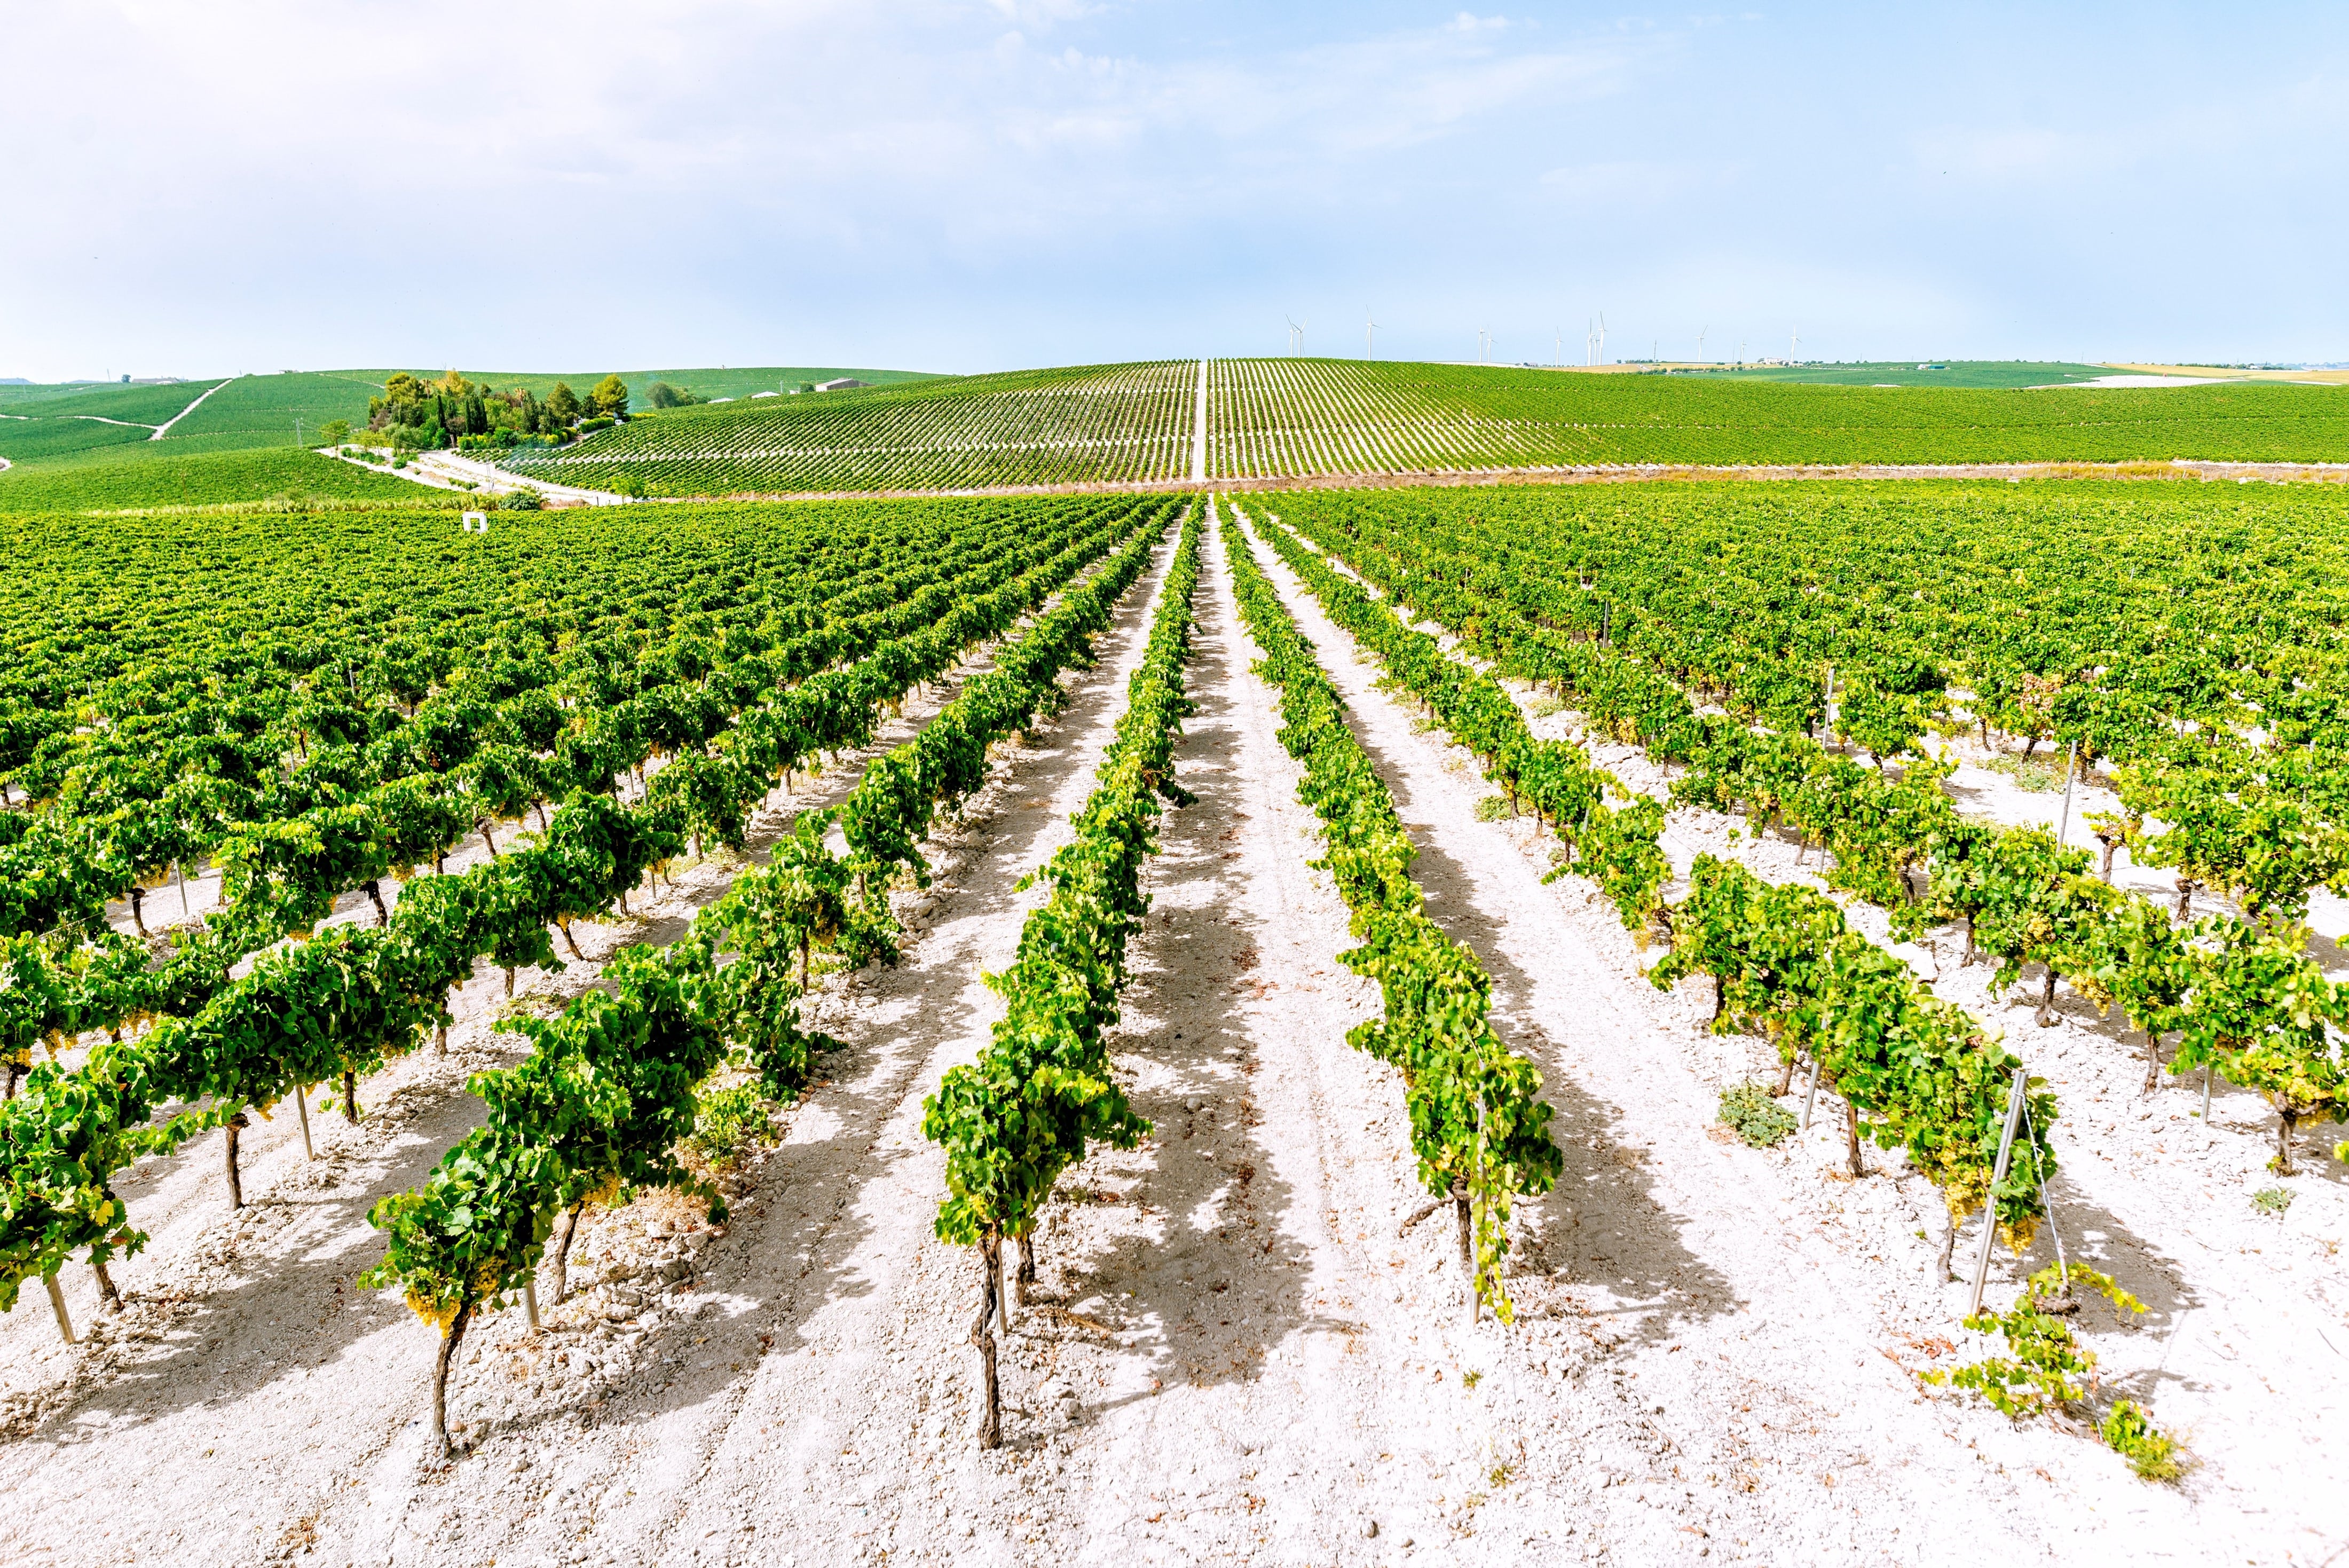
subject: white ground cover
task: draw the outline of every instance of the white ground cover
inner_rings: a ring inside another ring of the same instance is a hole
[[[471,1453],[451,1466],[427,1455],[429,1334],[393,1296],[353,1285],[381,1248],[362,1217],[376,1197],[413,1185],[476,1116],[462,1075],[512,1056],[494,969],[467,987],[449,1057],[420,1052],[363,1084],[360,1126],[312,1113],[321,1159],[305,1163],[290,1106],[245,1136],[247,1211],[229,1218],[212,1138],[123,1184],[150,1250],[115,1271],[130,1309],[102,1317],[84,1270],[67,1272],[88,1345],[63,1347],[36,1292],[0,1324],[11,1479],[0,1558],[46,1563],[1691,1563],[2323,1562],[2342,1548],[2344,1319],[2342,1170],[2312,1142],[2282,1220],[2251,1209],[2271,1137],[2263,1106],[2222,1089],[2207,1130],[2182,1085],[2141,1100],[2137,1047],[2067,997],[2053,1031],[1982,995],[1984,970],[1940,961],[1938,988],[2007,1032],[2063,1099],[2056,1212],[2068,1243],[2153,1304],[2140,1326],[2086,1321],[2108,1382],[2186,1436],[2201,1465],[2178,1488],[2145,1485],[2095,1443],[1918,1386],[1914,1374],[1989,1348],[1957,1326],[1963,1289],[1931,1281],[1940,1200],[1887,1154],[1857,1182],[1840,1178],[1840,1115],[1770,1152],[1723,1140],[1712,1118],[1721,1086],[1772,1070],[1761,1042],[1706,1034],[1700,984],[1660,993],[1614,913],[1571,877],[1544,887],[1549,843],[1526,821],[1478,821],[1476,766],[1392,700],[1268,551],[1257,556],[1316,642],[1419,847],[1431,912],[1486,962],[1504,1036],[1542,1067],[1567,1168],[1557,1192],[1518,1207],[1512,1328],[1468,1324],[1444,1228],[1395,1229],[1418,1200],[1398,1079],[1343,1043],[1378,997],[1334,960],[1351,942],[1278,723],[1211,540],[1178,776],[1200,799],[1166,816],[1114,1058],[1154,1136],[1070,1171],[1039,1235],[1040,1288],[1008,1342],[1005,1448],[973,1450],[975,1258],[931,1236],[944,1160],[919,1135],[922,1096],[980,1048],[1001,1005],[978,977],[1009,962],[1037,891],[1013,886],[1064,840],[1140,657],[1170,538],[1055,722],[1006,751],[983,795],[930,846],[935,886],[907,898],[905,963],[828,981],[812,1020],[845,1044],[741,1173],[733,1223],[714,1233],[681,1201],[649,1197],[586,1228],[573,1264],[582,1293],[532,1337],[517,1310],[477,1328],[451,1396]],[[669,935],[732,874],[717,862],[632,898],[635,923],[578,929],[589,954]],[[1674,814],[1673,860],[1730,851],[1735,818]],[[839,798],[864,759],[851,758],[761,821],[765,844],[800,805]],[[592,962],[521,984],[523,1005],[547,1005],[593,981]],[[1734,846],[1765,876],[1796,876],[1791,844]],[[1651,792],[1643,760],[1609,747],[1599,760]],[[2048,797],[1990,794],[1977,809],[2044,810]],[[2023,1266],[2002,1257],[1991,1288],[2003,1305]],[[936,710],[911,701],[889,744]]]

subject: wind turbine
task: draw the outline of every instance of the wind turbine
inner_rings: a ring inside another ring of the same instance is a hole
[[[1789,364],[1795,363],[1799,339],[1798,327],[1790,329],[1790,343]]]
[[[1709,330],[1709,323],[1704,327],[1701,327],[1699,337],[1699,346],[1698,363],[1703,363],[1704,350],[1703,347],[1706,334]]]
[[[1599,319],[1599,337],[1598,340],[1599,355],[1599,364],[1603,367],[1605,363],[1605,347],[1606,323],[1602,313]]]
[[[1377,326],[1368,306],[1366,306],[1366,358],[1375,358],[1374,335]]]
[[[1559,368],[1563,368],[1562,332],[1562,327],[1554,328],[1556,335],[1556,350],[1557,363]]]
[[[1289,335],[1288,352],[1292,357],[1301,352],[1303,327],[1293,319],[1283,317],[1287,322]]]

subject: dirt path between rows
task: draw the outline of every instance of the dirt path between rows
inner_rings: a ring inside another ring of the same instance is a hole
[[[420,1052],[369,1081],[361,1128],[313,1116],[323,1159],[305,1164],[290,1114],[254,1127],[243,1220],[224,1217],[215,1139],[140,1170],[133,1213],[157,1233],[149,1255],[117,1271],[134,1301],[116,1344],[67,1352],[32,1310],[0,1319],[0,1376],[24,1402],[0,1551],[38,1563],[613,1564],[1621,1563],[2323,1560],[2330,1521],[2302,1517],[2331,1454],[2297,1416],[2277,1442],[2306,1445],[2300,1492],[2145,1488],[2098,1447],[1918,1392],[1909,1371],[1947,1362],[1954,1290],[1928,1283],[1939,1206],[1919,1180],[1836,1181],[1834,1117],[1775,1152],[1723,1145],[1708,1134],[1716,1088],[1756,1070],[1759,1043],[1704,1035],[1696,998],[1649,987],[1630,937],[1578,879],[1541,885],[1547,846],[1522,823],[1478,820],[1475,769],[1393,699],[1267,550],[1257,556],[1320,650],[1418,845],[1432,913],[1488,964],[1505,1037],[1541,1065],[1568,1169],[1557,1193],[1520,1206],[1510,1282],[1518,1324],[1469,1325],[1443,1225],[1395,1233],[1418,1199],[1399,1079],[1343,1043],[1379,999],[1335,960],[1352,941],[1278,733],[1278,696],[1254,674],[1219,543],[1208,547],[1179,778],[1199,799],[1165,815],[1112,1059],[1154,1134],[1135,1151],[1098,1153],[1064,1176],[1039,1233],[1040,1287],[1006,1342],[1004,1449],[973,1449],[975,1260],[931,1235],[944,1161],[920,1132],[921,1097],[981,1047],[1001,1004],[978,977],[1009,962],[1039,890],[1015,885],[1067,837],[1141,654],[1173,539],[1166,540],[1055,721],[1001,752],[991,783],[930,846],[934,886],[905,896],[905,962],[826,982],[810,1020],[845,1043],[742,1182],[732,1225],[712,1233],[677,1199],[652,1197],[587,1229],[573,1262],[581,1293],[533,1337],[509,1310],[470,1337],[451,1407],[473,1451],[451,1467],[426,1453],[429,1334],[397,1301],[350,1282],[380,1249],[362,1216],[375,1196],[412,1184],[475,1115],[461,1073],[512,1057],[487,1028],[503,1002],[494,970],[468,987],[449,1058]],[[582,929],[588,952],[672,935],[733,873],[713,862],[618,929]],[[2244,1376],[2274,1382],[2290,1369],[2263,1352],[2211,1389],[2256,1414]],[[523,981],[551,1002],[592,981],[592,965]],[[853,785],[861,757],[803,786],[792,809]],[[910,735],[949,692],[910,704],[879,745]]]
[[[1765,1069],[1759,1044],[1702,1034],[1699,997],[1659,995],[1637,976],[1640,956],[1609,909],[1572,877],[1544,888],[1537,878],[1548,848],[1523,823],[1475,821],[1475,802],[1490,792],[1468,756],[1372,687],[1377,675],[1277,560],[1258,555],[1324,656],[1423,852],[1417,867],[1434,917],[1479,952],[1495,977],[1496,1016],[1506,1037],[1542,1065],[1570,1165],[1561,1193],[1596,1189],[1605,1209],[1563,1231],[1538,1231],[1537,1255],[1564,1266],[1571,1297],[1616,1317],[1628,1337],[1609,1373],[1638,1388],[1687,1474],[1756,1483],[1753,1493],[1674,1487],[1665,1501],[1683,1523],[1764,1546],[1788,1561],[1959,1562],[1980,1552],[2033,1560],[2072,1554],[2172,1556],[2190,1539],[2195,1552],[2271,1561],[2278,1505],[2289,1505],[2293,1481],[2173,1490],[2142,1486],[2106,1451],[2044,1428],[2015,1429],[1977,1404],[1920,1401],[1909,1372],[1954,1359],[1931,1346],[1956,1337],[1971,1356],[1993,1346],[1954,1328],[1963,1293],[1929,1282],[1940,1206],[1920,1179],[1837,1180],[1840,1115],[1821,1116],[1808,1137],[1765,1154],[1707,1136],[1718,1088]],[[1639,1175],[1619,1175],[1578,1148],[1578,1124],[1603,1130]],[[2162,1320],[2141,1338],[2150,1365],[2178,1304],[2164,1293]],[[2100,1242],[2129,1232],[2095,1212]],[[1561,1488],[1588,1482],[1568,1469]]]
[[[1852,926],[1912,966],[1931,989],[1997,1031],[2057,1093],[2055,1217],[2020,1269],[2002,1259],[1989,1300],[2002,1304],[2021,1273],[2054,1263],[2059,1231],[2072,1258],[2111,1273],[2150,1310],[2126,1328],[2099,1312],[2079,1324],[2106,1388],[2148,1407],[2164,1428],[2189,1436],[2199,1470],[2188,1489],[2205,1536],[2221,1529],[2248,1542],[2272,1537],[2279,1518],[2323,1532],[2309,1503],[2348,1462],[2349,1274],[2338,1248],[2349,1227],[2349,1175],[2329,1154],[2338,1130],[2322,1127],[2302,1136],[2299,1176],[2282,1183],[2267,1168],[2274,1148],[2275,1113],[2255,1094],[2220,1082],[2203,1117],[2199,1080],[2168,1076],[2146,1094],[2143,1036],[2065,987],[2045,1028],[2034,1021],[2041,970],[2003,992],[1993,989],[1991,964],[1964,964],[1961,927],[1928,935],[1921,946],[1899,943],[1883,911],[1841,898]],[[1738,861],[1774,884],[1802,881],[1826,891],[1817,851],[1805,863],[1797,842],[1720,813],[1682,807],[1670,813],[1661,842],[1681,877],[1699,853]],[[1537,701],[1520,682],[1503,680],[1536,735],[1575,741],[1632,791],[1668,800],[1672,780],[1639,748],[1594,733],[1574,711]],[[1968,737],[1949,748],[1964,764],[1949,783],[1962,810],[2057,828],[2062,793],[2023,790]],[[2175,892],[2173,873],[2137,867],[2122,850],[2112,880],[2167,907]],[[2080,789],[2070,823],[2076,842],[2090,811],[2118,809],[2106,789]],[[2339,901],[2320,893],[2313,920],[2336,939],[2343,929]],[[1724,1080],[1739,1075],[1740,1044],[1707,1040]],[[1920,1324],[1934,1318],[1936,1292],[1907,1289],[1907,1312]],[[2251,1200],[2256,1191],[2291,1195],[2284,1213],[2266,1212]],[[2318,940],[2313,950],[2337,972],[2343,957],[2335,940]],[[1995,1340],[1955,1334],[1969,1356],[1998,1348]],[[1832,1133],[1817,1137],[1823,1160],[1832,1160]],[[1701,1009],[1710,999],[1702,982],[1690,982]],[[2279,1409],[2273,1390],[2293,1389],[2287,1409]],[[1414,622],[1450,645],[1442,627]]]

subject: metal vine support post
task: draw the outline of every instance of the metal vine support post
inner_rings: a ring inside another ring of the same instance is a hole
[[[1989,1191],[1985,1198],[1985,1217],[1971,1279],[1967,1316],[1980,1313],[1992,1245],[1997,1231],[1997,1188],[2007,1173],[2012,1147],[2023,1114],[2027,1086],[2027,1073],[2019,1062],[2014,1072],[2012,1091]]]

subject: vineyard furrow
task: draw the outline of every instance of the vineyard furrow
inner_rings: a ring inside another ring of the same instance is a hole
[[[1876,903],[1903,937],[1962,919],[1969,959],[1977,947],[1997,962],[1994,987],[2013,983],[2027,961],[2043,971],[2038,1023],[2052,1026],[2058,978],[2145,1033],[2148,1093],[2163,1033],[2181,1031],[2170,1072],[2201,1067],[2262,1092],[2278,1106],[2276,1168],[2291,1174],[2291,1131],[2302,1116],[2339,1114],[2338,1071],[2321,1018],[2337,995],[2306,949],[2307,930],[2291,922],[2328,866],[2325,823],[2309,824],[2302,806],[2212,810],[2228,759],[2199,743],[2181,768],[2158,738],[2135,737],[2157,759],[2158,794],[2127,763],[2120,770],[2124,812],[2182,811],[2189,820],[2150,837],[2106,817],[2098,836],[2179,864],[2165,848],[2180,836],[2190,845],[2182,863],[2199,875],[2232,882],[2244,911],[2180,929],[2152,900],[2089,874],[2089,856],[2058,846],[2046,831],[1965,823],[1941,789],[1947,767],[1916,760],[1893,785],[1798,735],[1752,733],[1718,719],[1699,720],[1687,693],[1651,665],[1532,628],[1507,602],[1519,588],[1469,601],[1444,586],[1484,571],[1468,555],[1404,546],[1419,561],[1407,591],[1479,628],[1479,638],[1520,673],[1569,678],[1605,723],[1634,731],[1657,755],[1693,764],[1672,789],[1681,803],[1781,814],[1835,851],[1825,874],[1829,886]],[[1874,691],[1868,664],[1852,662],[1835,720],[1888,753],[1904,750],[1914,729],[1893,729],[1902,701]],[[1802,715],[1810,701],[1790,657],[1754,652],[1739,669],[1730,701]],[[1652,654],[1673,635],[1667,622],[1634,615],[1629,603],[1616,639]],[[1592,595],[1551,598],[1588,621]],[[2289,750],[2268,767],[2279,778],[2293,774]],[[1512,579],[1540,597],[1539,570]],[[2289,699],[2322,711],[2329,701],[2313,692]],[[1909,876],[1910,860],[1928,874],[1922,897]],[[1404,578],[1382,555],[1381,576],[1392,585]],[[1616,608],[1611,593],[1596,616],[1602,628]],[[1985,686],[1999,673],[1993,663],[1975,678]],[[1974,696],[1986,733],[1988,707]]]
[[[1517,824],[1477,821],[1476,764],[1418,724],[1376,677],[1377,662],[1325,617],[1307,587],[1276,558],[1266,568],[1340,687],[1419,845],[1431,915],[1476,939],[1495,974],[1496,1014],[1541,1068],[1569,1165],[1555,1196],[1529,1207],[1526,1252],[1548,1276],[1524,1305],[1530,1318],[1563,1287],[1585,1311],[1647,1311],[1660,1355],[1696,1355],[1691,1375],[1646,1390],[1669,1388],[1677,1443],[1702,1467],[1730,1462],[1723,1439],[1756,1429],[1764,1407],[1800,1408],[1828,1447],[1865,1447],[1878,1466],[1929,1465],[1946,1442],[1943,1414],[1909,1403],[1909,1378],[1887,1358],[1851,1355],[1854,1339],[1930,1334],[1948,1320],[1948,1293],[1927,1282],[1934,1243],[1922,1236],[1940,1204],[1925,1181],[1875,1182],[1863,1210],[1857,1188],[1840,1205],[1818,1199],[1814,1165],[1840,1158],[1841,1134],[1821,1124],[1795,1160],[1764,1166],[1705,1136],[1718,1085],[1741,1075],[1744,1063],[1702,1033],[1703,1013],[1646,991],[1640,952],[1606,904],[1544,883],[1545,845]],[[1963,1528],[1917,1519],[1900,1548],[1924,1561],[1969,1551]],[[1843,1245],[1844,1226],[1883,1223],[1891,1255],[1879,1263]],[[1778,1229],[1790,1210],[1814,1213],[1830,1211],[1796,1236]],[[1735,1520],[1744,1501],[1714,1492],[1713,1503]],[[1880,1505],[1838,1499],[1849,1507],[1896,1506],[1898,1481]],[[1530,1358],[1546,1347],[1537,1336],[1523,1350]],[[1872,1488],[1883,1476],[1838,1481]]]
[[[844,1449],[876,1460],[907,1444],[916,1391],[958,1406],[968,1368],[947,1350],[967,1319],[962,1261],[928,1234],[944,1168],[920,1135],[921,1100],[950,1065],[973,1054],[998,1001],[978,979],[1010,956],[1026,898],[1004,897],[1014,879],[1061,841],[1089,780],[1083,763],[1106,740],[1157,584],[1148,578],[1123,601],[1098,668],[1076,678],[1071,708],[1014,748],[959,825],[940,835],[934,887],[906,902],[910,941],[904,963],[824,992],[809,1019],[846,1042],[824,1064],[830,1083],[792,1115],[767,1187],[735,1223],[707,1288],[721,1294],[757,1293],[766,1308],[713,1338],[750,1376],[688,1362],[671,1391],[643,1378],[602,1421],[612,1434],[637,1433],[663,1457],[653,1468],[634,1461],[635,1444],[603,1440],[572,1472],[574,1485],[612,1500],[601,1524],[686,1552],[714,1525],[729,1532],[747,1500],[766,1521],[760,1530],[806,1552],[852,1539],[829,1490],[805,1491],[810,1475],[845,1480]],[[361,1556],[390,1548],[394,1523],[353,1509],[329,1513],[328,1538]],[[894,1506],[987,1510],[991,1488],[944,1476]],[[554,1551],[563,1537],[550,1523],[514,1520],[492,1552]],[[506,1346],[523,1338],[511,1313],[496,1328]],[[896,1378],[884,1372],[911,1350],[920,1359]],[[968,1448],[967,1418],[944,1447]],[[786,1446],[766,1438],[778,1425],[792,1429]]]
[[[207,1113],[207,1119],[216,1119],[221,1114],[221,1110],[212,1110],[212,1113]],[[235,1108],[235,1101],[230,1101],[230,1105],[227,1108]],[[657,882],[653,887],[653,892],[656,892],[656,897],[657,897]],[[480,961],[474,966],[474,970],[480,970]],[[435,888],[435,892],[441,892],[441,888]],[[82,1318],[82,1322],[87,1322],[87,1314]],[[230,998],[230,1000],[235,1000],[235,998]],[[133,1276],[136,1277],[136,1272]],[[805,790],[802,794],[806,794]]]

